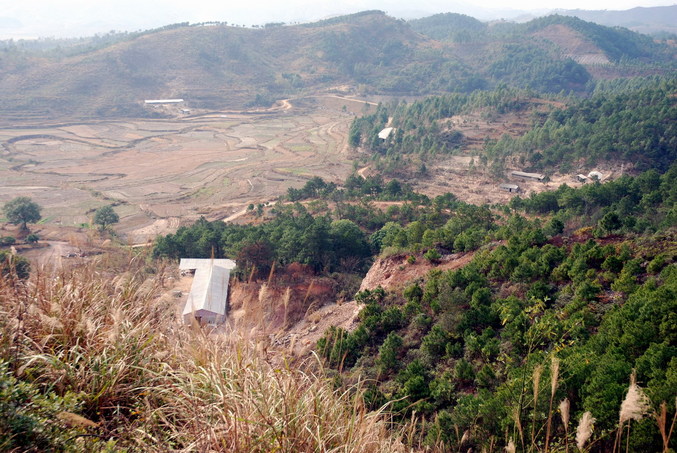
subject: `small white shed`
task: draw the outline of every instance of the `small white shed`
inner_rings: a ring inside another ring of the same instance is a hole
[[[227,309],[227,301],[230,272],[236,265],[235,261],[224,259],[180,259],[180,270],[190,270],[195,272],[190,292],[183,311],[184,323],[189,324],[194,320],[201,324],[209,324],[216,325],[221,323],[225,320]]]
[[[508,192],[515,193],[520,192],[520,189],[518,185],[512,184],[500,184],[499,187],[500,189]]]
[[[388,139],[391,134],[395,131],[395,128],[391,127],[388,127],[379,132],[378,136],[380,139],[384,140]]]

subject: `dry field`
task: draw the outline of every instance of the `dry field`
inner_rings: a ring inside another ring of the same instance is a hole
[[[180,223],[193,220],[203,215],[210,219],[226,218],[243,210],[250,203],[269,202],[285,192],[289,186],[301,186],[307,178],[317,175],[334,182],[342,181],[353,169],[346,148],[347,129],[353,116],[331,105],[305,102],[306,107],[296,107],[287,103],[268,111],[209,113],[166,120],[131,120],[5,129],[0,130],[0,204],[20,195],[30,196],[43,207],[43,223],[67,226],[87,223],[96,207],[115,202],[122,221],[116,230],[133,242],[143,242],[159,234],[175,230]]]
[[[0,204],[20,195],[30,196],[42,206],[44,227],[76,227],[90,222],[94,209],[113,202],[122,220],[115,230],[130,243],[144,243],[158,235],[175,231],[179,226],[203,216],[209,219],[233,220],[245,213],[247,205],[269,202],[284,194],[289,186],[300,187],[310,177],[319,176],[329,181],[342,182],[353,169],[352,156],[347,147],[347,133],[352,117],[368,112],[376,104],[335,95],[329,95],[282,102],[268,110],[205,112],[163,120],[128,120],[7,128],[0,128]],[[465,149],[460,155],[450,156],[429,166],[430,177],[412,182],[417,190],[430,196],[451,192],[462,200],[473,203],[508,202],[514,195],[498,189],[500,181],[481,165],[477,154],[486,138],[499,138],[502,134],[518,135],[528,128],[529,118],[527,112],[487,118],[480,114],[456,116],[448,120],[450,127],[463,133],[466,138]],[[513,181],[522,188],[522,195],[557,188],[561,183],[578,186],[572,175],[554,174],[549,182]],[[507,162],[506,174],[519,168],[518,162]],[[600,169],[608,177],[617,176],[618,169]],[[363,176],[372,172],[369,166],[359,170]]]

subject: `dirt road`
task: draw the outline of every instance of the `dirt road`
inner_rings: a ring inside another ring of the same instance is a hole
[[[39,244],[47,244],[47,247],[34,248],[21,254],[28,259],[40,269],[57,269],[61,267],[64,260],[76,258],[80,255],[80,249],[65,241],[43,241]]]

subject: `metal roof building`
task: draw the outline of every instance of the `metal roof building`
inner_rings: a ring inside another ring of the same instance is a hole
[[[181,259],[179,267],[182,270],[194,270],[195,274],[187,301],[182,314],[186,324],[190,324],[194,318],[199,324],[219,324],[225,320],[227,307],[226,305],[230,272],[237,265],[234,261],[226,259]]]
[[[526,179],[532,179],[541,181],[545,179],[545,175],[537,173],[530,173],[518,171],[514,171],[510,174],[514,177],[516,177]]]
[[[378,137],[381,139],[386,140],[391,134],[395,129],[396,128],[390,127],[386,127],[388,128],[384,128],[380,133],[379,131]]]
[[[514,184],[500,184],[499,187],[501,189],[508,192],[519,192],[520,190],[519,186]]]
[[[149,100],[144,100],[145,104],[176,104],[184,102],[184,100],[182,99],[151,99]]]

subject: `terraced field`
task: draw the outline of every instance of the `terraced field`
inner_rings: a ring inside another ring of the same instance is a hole
[[[30,196],[42,206],[44,222],[65,225],[77,225],[88,222],[93,210],[104,204],[115,202],[122,221],[117,230],[131,241],[138,242],[175,229],[180,223],[189,222],[202,215],[210,219],[225,218],[241,210],[249,204],[270,201],[312,176],[320,176],[329,181],[342,181],[353,168],[347,152],[345,139],[352,116],[329,104],[313,103],[315,107],[297,107],[284,102],[275,110],[250,112],[212,112],[166,120],[130,120],[0,129],[0,204],[18,195]]]

